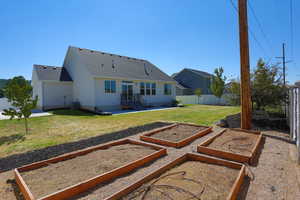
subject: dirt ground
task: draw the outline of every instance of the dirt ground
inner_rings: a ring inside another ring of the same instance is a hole
[[[160,139],[173,142],[178,142],[191,136],[198,133],[198,132],[203,130],[207,128],[205,127],[200,127],[185,125],[180,125],[182,124],[178,125],[169,129],[156,133],[150,136],[151,137]]]
[[[122,144],[124,145],[113,146],[108,149],[95,151],[88,154],[64,161],[48,165],[48,166],[25,172],[22,172],[21,175],[35,197],[38,198],[65,188],[104,173],[128,163],[146,156],[156,151],[156,150],[146,146],[130,144]]]
[[[253,149],[254,148],[258,138],[258,135],[254,134],[249,134],[244,132],[232,130],[228,129],[218,137],[213,140],[213,142],[208,145],[208,147],[229,152],[236,153],[248,156],[251,156],[251,153]]]
[[[260,155],[255,166],[249,167],[248,173],[251,178],[246,179],[243,185],[238,200],[293,200],[300,199],[300,166],[295,163],[295,145],[288,142],[288,135],[286,134],[275,131],[267,131],[262,133],[266,135],[264,143],[262,142]],[[157,160],[148,165],[133,171],[129,175],[123,176],[105,184],[102,184],[72,199],[84,199],[88,200],[93,199],[103,199],[113,194],[119,190],[130,185],[134,182],[139,180],[141,177],[153,172],[167,163],[181,156],[187,152],[195,152],[197,145],[220,132],[220,128],[214,128],[214,131],[203,137],[196,140],[189,145],[179,149],[168,147],[168,155]],[[8,171],[0,174],[0,199],[9,200],[13,200],[18,199],[18,191],[13,181],[14,177],[12,171]],[[142,132],[129,138],[139,139],[140,136],[146,132]]]
[[[187,161],[174,168],[169,170],[161,175],[159,178],[155,179],[149,183],[142,186],[121,200],[132,200],[136,199],[138,200],[143,198],[146,200],[171,200],[169,199],[178,200],[194,200],[192,199],[221,200],[226,199],[239,173],[239,170],[216,165],[209,164],[195,161]],[[223,184],[218,184],[221,182]]]

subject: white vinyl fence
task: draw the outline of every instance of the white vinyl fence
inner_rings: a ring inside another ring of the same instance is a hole
[[[291,88],[289,92],[289,114],[288,119],[289,117],[290,131],[290,136],[293,141],[295,141],[298,149],[298,162],[300,165],[300,86],[292,88]]]
[[[214,105],[227,105],[229,104],[224,96],[220,98],[218,98],[213,95],[201,95],[199,99],[198,96],[194,95],[185,95],[183,96],[176,96],[176,100],[180,101],[180,103],[185,104],[197,104]]]

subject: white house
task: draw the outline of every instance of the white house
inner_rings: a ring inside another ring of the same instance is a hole
[[[175,98],[175,81],[151,63],[146,60],[134,58],[74,47],[69,47],[62,67],[58,67],[41,65],[34,65],[32,75],[33,96],[39,96],[38,107],[45,110],[50,109],[70,107],[74,102],[78,102],[81,108],[92,111],[99,110],[107,111],[120,109],[125,107],[170,105]]]

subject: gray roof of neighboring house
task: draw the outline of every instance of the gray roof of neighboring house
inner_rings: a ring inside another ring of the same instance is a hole
[[[193,69],[187,68],[183,69],[186,70],[187,70],[199,75],[209,78],[211,78],[213,75],[203,71]]]
[[[175,82],[175,80],[173,79],[154,65],[148,61],[143,59],[139,59],[107,53],[92,50],[73,47],[69,48],[75,48],[78,50],[81,62],[85,63],[88,70],[91,75],[97,77],[102,77],[121,78],[137,80],[143,80],[162,81]],[[115,67],[106,67],[108,66],[102,67],[102,59],[110,59],[114,61],[112,65]]]
[[[181,84],[177,82],[176,85],[177,88],[182,89],[188,89],[182,85]]]
[[[55,81],[72,81],[72,79],[66,69],[62,67],[49,66],[41,65],[34,65],[34,70],[35,70],[37,74],[37,78],[40,80]]]

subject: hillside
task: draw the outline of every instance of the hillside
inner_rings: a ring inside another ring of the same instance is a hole
[[[0,89],[4,87],[8,81],[7,79],[0,79]]]
[[[0,98],[4,97],[3,96],[2,92],[1,91],[2,88],[7,84],[8,80],[6,79],[0,79]]]

